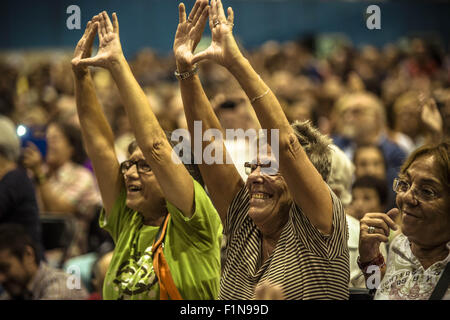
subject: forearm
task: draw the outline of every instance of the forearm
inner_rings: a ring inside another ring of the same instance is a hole
[[[95,92],[95,87],[89,71],[86,74],[80,77],[75,76],[75,92],[77,109],[80,122],[80,125],[87,151],[90,157],[95,156],[99,150],[104,150],[104,148],[114,148],[114,136],[111,128],[103,112]]]
[[[158,121],[152,110],[147,97],[135,78],[125,58],[122,56],[110,69],[112,76],[115,81],[120,93],[121,99],[127,113],[130,122],[134,131],[138,144],[144,153],[147,150],[152,150],[156,144],[160,143],[166,139],[165,133],[160,126]]]
[[[256,72],[246,58],[242,56],[228,68],[230,72],[236,79],[250,100],[263,129],[280,129],[280,137],[283,135],[288,135],[292,130],[279,102],[277,98]]]

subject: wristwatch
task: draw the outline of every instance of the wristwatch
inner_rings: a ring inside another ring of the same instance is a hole
[[[193,69],[190,71],[180,73],[176,69],[174,73],[178,80],[184,80],[188,78],[197,73],[199,69],[198,64],[195,64]]]

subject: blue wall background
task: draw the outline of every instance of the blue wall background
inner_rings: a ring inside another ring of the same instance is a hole
[[[235,12],[235,33],[241,40],[247,49],[261,44],[268,39],[283,41],[295,38],[299,35],[311,32],[343,32],[357,45],[370,43],[379,46],[415,32],[438,34],[448,50],[450,39],[450,3],[446,1],[356,1],[270,0],[224,0],[224,7],[232,6]],[[73,48],[82,34],[86,23],[94,15],[103,10],[118,12],[122,44],[127,57],[143,47],[151,47],[161,53],[171,52],[173,39],[178,21],[178,0],[84,0],[80,1],[68,0],[24,0],[16,1],[9,0],[1,2],[0,19],[0,49],[23,49],[56,47]],[[366,7],[371,4],[378,4],[381,9],[381,30],[370,30],[366,28],[365,15]],[[69,16],[66,12],[66,7],[76,3],[81,9],[81,30],[67,30],[66,21]],[[194,0],[184,0],[188,10],[193,6]]]

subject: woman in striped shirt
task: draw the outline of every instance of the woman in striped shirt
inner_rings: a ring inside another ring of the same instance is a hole
[[[306,125],[290,125],[277,99],[241,53],[232,34],[234,15],[232,8],[228,8],[226,17],[221,0],[212,0],[209,10],[209,24],[212,36],[211,46],[196,55],[192,44],[197,43],[202,33],[202,19],[194,21],[187,19],[183,3],[179,8],[180,20],[175,39],[174,46],[179,81],[190,134],[194,134],[194,121],[202,121],[202,133],[210,129],[222,129],[202,88],[195,63],[205,59],[209,59],[227,68],[239,83],[251,101],[262,127],[267,130],[278,129],[280,139],[272,141],[272,135],[266,139],[272,142],[268,149],[280,152],[269,152],[266,157],[258,157],[251,163],[246,164],[249,175],[246,185],[233,164],[226,161],[226,152],[222,152],[224,164],[216,163],[198,165],[213,201],[221,217],[227,239],[227,255],[221,281],[219,299],[254,299],[258,286],[267,281],[281,286],[285,299],[348,299],[349,266],[347,242],[348,232],[342,204],[325,182],[329,172],[330,156],[326,140]],[[225,149],[224,143],[216,138],[214,145]],[[204,141],[204,147],[210,142]]]

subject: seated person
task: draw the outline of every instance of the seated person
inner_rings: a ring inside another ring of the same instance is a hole
[[[366,286],[370,289],[376,289],[375,299],[388,300],[401,300],[450,299],[450,287],[443,274],[449,272],[450,250],[450,175],[449,161],[450,155],[450,142],[446,141],[433,145],[425,145],[415,151],[410,155],[401,168],[398,179],[396,179],[393,188],[397,194],[396,200],[398,208],[391,209],[387,214],[380,212],[369,212],[365,214],[360,223],[360,238],[358,263],[366,278]],[[389,231],[399,229],[393,219],[400,214],[402,219],[401,225],[402,231],[391,243],[388,256],[386,261],[380,251],[380,244],[388,242]],[[441,285],[437,285],[441,279],[446,280]]]
[[[14,223],[22,225],[30,235],[36,246],[37,253],[39,258],[43,258],[43,253],[41,233],[42,232],[39,217],[39,212],[32,181],[29,178],[25,169],[18,165],[17,161],[19,157],[20,149],[20,141],[16,133],[15,127],[12,121],[5,117],[0,116],[0,224],[9,223]]]
[[[368,212],[382,212],[385,210],[387,197],[387,191],[385,185],[385,181],[379,179],[371,176],[362,176],[355,181],[352,187],[352,201],[350,205],[347,209],[347,221],[349,229],[349,241],[348,241],[350,260],[350,287],[361,288],[366,288],[364,277],[357,263],[359,241],[360,225],[360,219]],[[380,248],[382,254],[386,258],[386,249],[383,243]]]
[[[4,288],[5,292],[0,296],[0,300],[81,300],[87,298],[87,292],[83,286],[80,279],[70,279],[71,276],[60,270],[50,267],[38,258],[35,244],[31,239],[22,226],[11,224],[0,225],[0,285]]]

